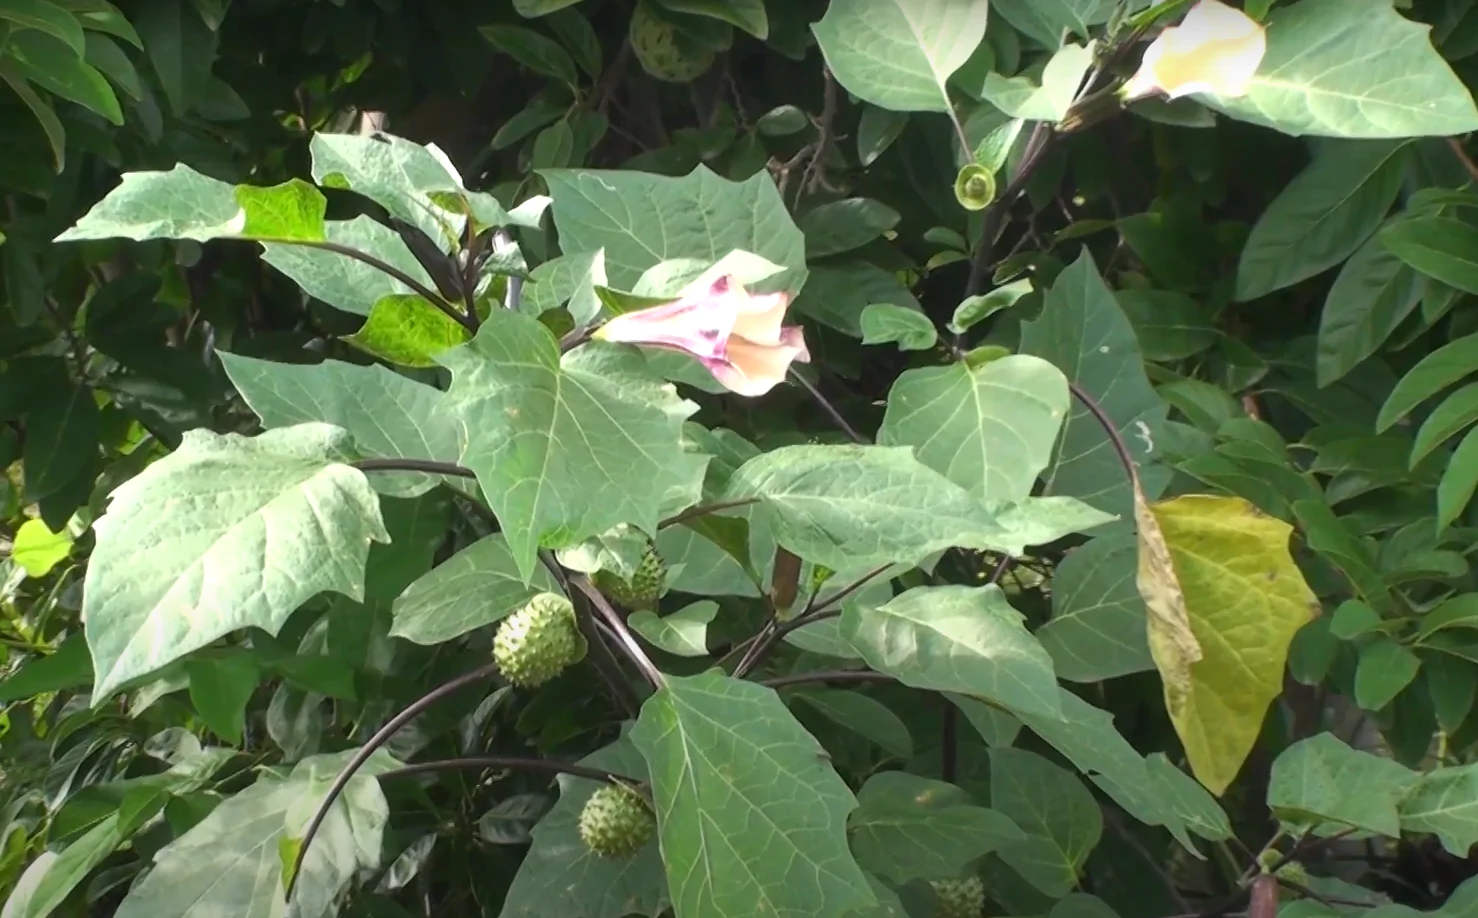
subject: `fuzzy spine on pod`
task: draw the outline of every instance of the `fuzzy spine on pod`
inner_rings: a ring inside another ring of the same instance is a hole
[[[600,590],[618,604],[630,610],[650,609],[665,592],[668,567],[652,541],[648,539],[642,558],[628,580],[610,571],[597,571],[592,580]]]
[[[985,903],[985,893],[982,880],[978,876],[972,875],[967,877],[955,879],[932,881],[931,885],[936,895],[936,905],[933,918],[980,918],[983,912]]]
[[[643,0],[638,0],[632,11],[628,32],[629,45],[643,70],[657,79],[669,82],[686,83],[695,79],[710,69],[716,60],[716,53],[666,21]]]
[[[578,829],[582,842],[599,857],[611,859],[627,858],[637,853],[655,835],[656,819],[647,803],[637,791],[620,784],[610,784],[597,789],[586,802],[579,816]]]
[[[553,593],[543,593],[533,597],[521,608],[499,623],[493,642],[494,660],[503,676],[512,684],[522,687],[533,687],[547,682],[584,657],[588,645],[579,630],[572,603],[566,597]]]

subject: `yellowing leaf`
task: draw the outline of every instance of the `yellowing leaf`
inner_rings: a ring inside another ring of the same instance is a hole
[[[1147,623],[1148,641],[1155,664],[1161,673],[1168,705],[1174,710],[1173,699],[1189,697],[1191,690],[1191,666],[1202,659],[1202,651],[1191,626],[1185,597],[1175,569],[1170,551],[1158,522],[1136,479],[1133,483],[1133,497],[1138,543],[1138,567],[1136,583],[1148,609]]]
[[[1167,706],[1195,776],[1210,790],[1221,795],[1236,775],[1256,739],[1268,707],[1281,690],[1287,651],[1295,633],[1315,613],[1317,601],[1288,552],[1291,525],[1264,515],[1240,498],[1190,495],[1159,503],[1138,514],[1142,549],[1141,588],[1152,611],[1152,648],[1164,680]],[[1178,594],[1201,654],[1193,660],[1171,654],[1161,661],[1168,644],[1160,611]],[[1157,550],[1142,551],[1157,539],[1146,536],[1146,519],[1169,558],[1168,570]],[[1154,628],[1162,628],[1162,640],[1154,640]]]

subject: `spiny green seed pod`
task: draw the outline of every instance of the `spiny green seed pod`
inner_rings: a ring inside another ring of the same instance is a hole
[[[957,175],[954,186],[954,193],[961,206],[968,210],[975,211],[982,210],[994,200],[996,193],[996,182],[993,173],[985,166],[978,163],[971,163],[964,166]]]
[[[524,687],[532,687],[545,683],[582,658],[587,650],[586,641],[579,631],[572,604],[564,596],[545,592],[534,597],[521,609],[504,619],[498,626],[493,643],[493,657],[503,676],[512,684]]]
[[[628,581],[609,571],[599,571],[594,578],[598,588],[617,603],[629,609],[635,610],[651,608],[665,591],[668,566],[657,550],[655,544],[649,540],[645,551],[636,569]]]
[[[931,882],[937,897],[937,904],[934,914],[935,918],[980,918],[985,905],[985,893],[983,883],[979,877],[974,875],[964,878]]]
[[[656,820],[648,805],[636,791],[620,785],[607,785],[598,789],[585,803],[578,821],[578,830],[583,843],[598,856],[612,859],[629,857],[637,853],[652,837],[656,828]]]
[[[653,12],[646,3],[638,1],[633,9],[628,36],[632,50],[642,68],[650,75],[664,81],[680,83],[690,82],[705,73],[713,64],[716,58],[715,52],[684,34]]]

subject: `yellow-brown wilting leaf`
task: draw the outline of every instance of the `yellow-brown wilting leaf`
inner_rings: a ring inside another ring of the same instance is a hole
[[[1195,777],[1219,796],[1233,780],[1258,737],[1268,707],[1281,691],[1288,648],[1295,634],[1317,611],[1317,600],[1289,553],[1290,524],[1265,515],[1244,499],[1191,494],[1147,507],[1139,517],[1141,553],[1140,588],[1152,610],[1151,647],[1164,681],[1167,706]],[[1168,583],[1175,583],[1199,654],[1187,663],[1183,650],[1190,644],[1170,644],[1174,630],[1165,628]],[[1169,555],[1169,578],[1162,576],[1163,561],[1145,548],[1156,541]],[[1153,521],[1158,540],[1145,537],[1145,517]],[[1155,627],[1161,628],[1160,644],[1153,637]],[[1159,594],[1152,600],[1145,583]]]
[[[1146,604],[1148,640],[1152,655],[1164,683],[1167,708],[1174,719],[1177,710],[1185,707],[1191,691],[1191,665],[1202,659],[1202,652],[1191,625],[1185,597],[1173,564],[1171,554],[1156,518],[1136,479],[1133,486],[1138,548],[1137,587]]]

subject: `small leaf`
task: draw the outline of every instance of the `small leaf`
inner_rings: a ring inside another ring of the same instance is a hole
[[[1470,383],[1453,392],[1426,417],[1413,442],[1409,466],[1413,468],[1450,438],[1478,422],[1478,383]]]
[[[1478,838],[1478,764],[1454,767],[1438,768],[1421,776],[1414,790],[1401,806],[1401,827],[1407,832],[1430,832],[1437,835],[1445,849],[1456,857],[1464,857]]]
[[[856,0],[833,6],[811,27],[831,72],[846,90],[874,105],[895,111],[951,111],[946,82],[970,57],[985,36],[987,13],[985,5],[944,0]]]
[[[1036,631],[1036,636],[1052,658],[1057,678],[1077,682],[1094,682],[1155,668],[1146,636],[1146,605],[1135,585],[1137,542],[1131,535],[1100,536],[1069,552],[1055,569],[1052,584],[1052,618]]]
[[[690,657],[706,656],[709,652],[707,645],[707,629],[719,612],[718,603],[710,601],[702,601],[693,603],[674,613],[660,617],[650,611],[642,610],[632,613],[627,622],[633,630],[658,648],[679,656]]]
[[[913,756],[913,740],[908,728],[897,714],[877,699],[859,692],[838,689],[808,688],[795,692],[787,697],[804,702],[837,724],[868,739],[893,756],[906,761]]]
[[[968,297],[957,306],[948,327],[952,333],[963,334],[976,325],[997,312],[1011,307],[1024,295],[1031,292],[1030,280],[1022,280],[998,287],[986,294]]]
[[[344,338],[347,343],[395,365],[422,369],[438,365],[435,358],[452,348],[466,343],[471,338],[465,327],[419,295],[388,295],[375,302],[364,325],[355,333]]]
[[[527,585],[502,534],[491,534],[465,547],[411,584],[394,602],[390,635],[428,646],[451,640],[477,628],[495,623],[523,606],[535,595],[545,592],[559,593],[559,588],[547,570],[540,566]]]
[[[30,578],[43,578],[60,562],[68,557],[75,542],[70,530],[64,527],[60,533],[53,533],[41,519],[27,519],[16,531],[9,556]]]
[[[1423,286],[1419,275],[1384,244],[1384,231],[1380,231],[1366,241],[1340,268],[1320,310],[1320,325],[1318,334],[1317,385],[1327,386],[1342,378],[1381,347],[1421,300]],[[1401,218],[1392,218],[1385,226],[1393,226]]]
[[[877,901],[847,847],[846,820],[857,801],[823,755],[821,747],[794,719],[772,690],[713,671],[697,676],[667,678],[667,685],[646,701],[630,737],[649,764],[665,865],[677,918],[745,917],[759,912],[785,918],[844,913]]]
[[[1026,841],[1026,835],[1005,815],[977,805],[973,799],[955,785],[897,771],[874,773],[858,793],[858,806],[848,819],[848,834],[859,864],[868,871],[899,886],[915,879],[953,879],[962,875],[973,861],[1001,848]]]
[[[1468,375],[1478,371],[1478,333],[1451,341],[1427,354],[1400,379],[1382,406],[1376,421],[1377,433],[1386,431],[1412,411],[1417,405]]]
[[[860,318],[863,343],[869,345],[897,343],[901,351],[922,351],[932,349],[938,340],[937,331],[928,317],[918,311],[888,303],[878,303],[865,306]]]
[[[1478,293],[1478,229],[1454,217],[1430,215],[1410,217],[1393,222],[1380,232],[1381,242],[1413,269],[1444,284],[1469,293]]]
[[[1013,820],[1027,836],[1025,840],[1003,847],[997,855],[1042,893],[1057,899],[1078,886],[1078,873],[1102,834],[1102,814],[1095,798],[1075,775],[1028,751],[997,747],[990,751],[991,807]]]
[[[812,260],[857,249],[890,231],[899,223],[901,216],[897,211],[883,203],[869,198],[855,197],[826,203],[812,209],[801,215],[796,223],[805,236],[807,256]]]
[[[496,48],[536,73],[556,79],[571,87],[579,85],[574,62],[566,51],[551,39],[531,29],[512,25],[487,25],[478,29],[484,38]]]
[[[992,585],[975,588],[960,586],[915,587],[877,607],[850,606],[842,611],[842,636],[860,651],[870,666],[916,688],[953,692],[988,700],[1014,712],[1028,712],[1049,717],[1061,717],[1051,659],[1025,628],[1020,614],[1010,607],[999,587]]]
[[[1067,44],[1058,49],[1048,61],[1038,83],[1025,76],[1004,77],[994,72],[987,74],[982,91],[983,98],[1010,117],[1030,121],[1059,122],[1066,116],[1094,59],[1094,43],[1086,45]]]
[[[208,728],[231,745],[240,745],[245,725],[246,707],[259,684],[261,674],[257,662],[248,654],[238,653],[227,656],[186,661],[185,669],[188,675],[191,702]]]
[[[1362,646],[1355,681],[1355,699],[1362,709],[1374,712],[1381,711],[1416,678],[1421,666],[1420,658],[1394,640],[1383,639]]]
[[[1466,510],[1478,488],[1478,427],[1468,432],[1454,452],[1439,482],[1437,499],[1438,511],[1436,523],[1439,531],[1458,519]]]

